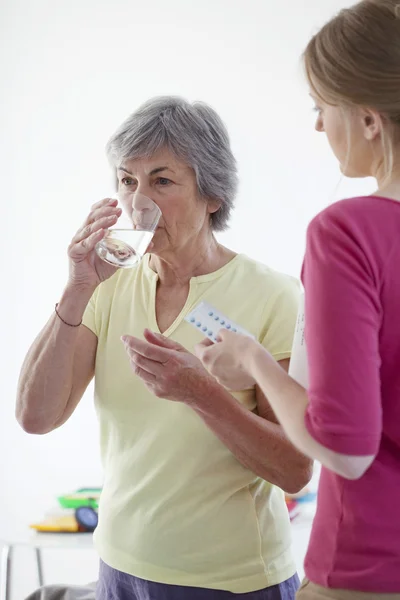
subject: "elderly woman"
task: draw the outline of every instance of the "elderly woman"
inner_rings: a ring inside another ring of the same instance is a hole
[[[95,205],[69,246],[70,275],[55,312],[29,351],[21,375],[17,408],[18,421],[27,432],[44,434],[62,425],[72,414],[91,380],[95,376],[95,398],[101,432],[101,449],[105,472],[99,523],[94,537],[101,559],[98,599],[125,599],[202,600],[235,597],[256,600],[292,599],[299,584],[290,550],[289,521],[282,490],[296,493],[310,480],[311,462],[288,441],[262,393],[253,383],[231,394],[212,377],[192,351],[203,337],[183,319],[202,300],[208,301],[252,333],[283,367],[287,370],[298,303],[298,282],[219,245],[213,233],[227,227],[237,187],[237,172],[226,129],[217,114],[206,105],[168,97],[151,100],[129,117],[108,143],[108,155],[117,172],[119,194],[134,196],[138,191],[148,195],[163,211],[150,251],[135,268],[118,270],[102,261],[93,249],[121,214],[116,201],[107,198]]]

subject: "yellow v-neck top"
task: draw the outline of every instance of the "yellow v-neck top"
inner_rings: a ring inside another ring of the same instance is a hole
[[[120,337],[124,334],[142,337],[145,327],[158,331],[155,309],[157,275],[149,266],[150,255],[146,255],[136,268],[120,271],[98,287],[85,313],[83,324],[98,336],[95,377],[95,402],[99,420],[104,477],[95,542],[101,559],[113,568],[143,579],[170,584],[208,588],[244,593],[279,583],[294,575],[295,567],[290,550],[290,524],[282,490],[259,478],[241,464],[194,411],[184,404],[158,398],[151,394],[131,369]],[[191,351],[203,336],[183,319],[200,301],[206,300],[254,335],[278,361],[289,357],[295,324],[299,294],[298,282],[242,255],[238,255],[225,266],[213,273],[192,278],[188,298],[179,316],[164,334]],[[233,394],[251,411],[256,407],[254,389]]]

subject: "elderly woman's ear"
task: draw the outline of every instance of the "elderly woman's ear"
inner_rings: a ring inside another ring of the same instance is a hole
[[[222,205],[222,201],[220,199],[214,198],[212,198],[207,200],[208,206],[208,210],[210,214],[214,214],[215,213],[220,209]]]

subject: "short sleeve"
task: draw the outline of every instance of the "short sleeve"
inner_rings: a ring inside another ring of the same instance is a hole
[[[263,320],[266,325],[263,331],[260,342],[277,361],[283,360],[290,357],[292,347],[301,291],[299,281],[289,276],[280,275],[279,282],[276,291],[272,295],[265,307]]]
[[[382,429],[379,338],[381,311],[375,265],[371,264],[371,252],[367,251],[368,241],[361,233],[354,220],[354,216],[327,210],[316,218],[308,228],[307,244],[302,276],[305,289],[305,337],[309,367],[309,403],[306,415],[306,426],[311,436],[326,448],[342,454],[364,456],[376,454],[379,447]]]
[[[86,308],[83,316],[82,323],[85,326],[91,331],[98,337],[98,330],[96,316],[96,306],[98,295],[99,287],[97,287],[90,300]]]

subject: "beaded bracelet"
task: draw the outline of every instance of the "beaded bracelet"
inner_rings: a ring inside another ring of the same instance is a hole
[[[65,321],[60,315],[58,311],[58,303],[56,303],[55,308],[55,312],[59,319],[66,325],[70,327],[78,327],[82,324],[82,320],[77,324],[71,324]]]

